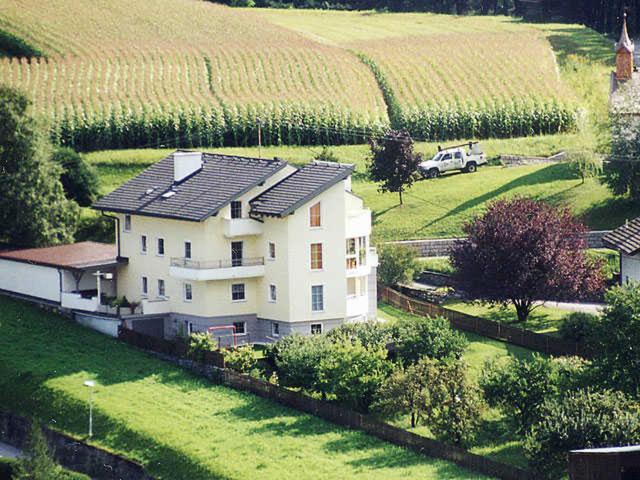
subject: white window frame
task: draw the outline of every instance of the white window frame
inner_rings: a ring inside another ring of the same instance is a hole
[[[246,302],[247,300],[247,294],[246,283],[240,282],[242,283],[237,283],[231,284],[230,288],[231,294],[231,302],[233,303],[237,303]],[[241,299],[234,299],[233,296],[233,287],[236,285],[243,285],[243,298]]]
[[[267,259],[272,261],[276,259],[277,252],[276,251],[276,246],[275,242],[268,242],[267,255]],[[273,247],[273,257],[272,254],[272,245]]]
[[[124,231],[122,232],[131,232],[132,223],[132,219],[130,214],[125,214],[124,217],[122,230]]]
[[[323,207],[323,202],[319,201],[318,201],[308,207],[308,225],[310,229],[315,230],[322,229],[323,227],[323,220],[324,216]],[[321,206],[320,207],[320,225],[318,226],[311,226],[311,209],[317,205]]]
[[[280,335],[279,328],[280,324],[277,322],[271,322],[271,333],[273,337],[279,337]]]
[[[166,281],[163,279],[157,279],[157,290],[158,298],[166,299],[167,298],[166,291]],[[162,287],[163,292],[161,295],[161,291],[160,287],[161,283],[159,282],[162,282]]]
[[[144,299],[148,297],[148,277],[146,276],[142,276],[141,279],[141,295]]]
[[[310,334],[313,335],[321,335],[323,332],[323,325],[321,322],[318,322],[310,324]],[[313,333],[313,327],[315,326],[319,326],[320,331],[318,332]]]
[[[230,218],[233,219],[239,219],[243,218],[243,202],[239,200],[234,200],[229,203],[230,212]],[[236,205],[239,204],[240,206],[240,214],[238,217],[234,217],[233,214],[234,209],[234,205]]]
[[[140,244],[141,254],[146,255],[148,251],[148,236],[146,235],[141,235],[140,238]]]
[[[310,271],[316,272],[320,272],[324,271],[325,258],[324,253],[324,247],[323,242],[313,242],[309,243],[309,250],[308,248],[309,255],[309,267]],[[320,246],[321,266],[320,268],[313,268],[312,257],[312,246],[317,244],[321,245]]]
[[[193,284],[185,282],[183,285],[183,301],[189,303],[193,301]],[[187,293],[188,290],[190,293],[191,298],[188,298]]]
[[[276,303],[277,301],[277,287],[274,283],[269,285],[268,294],[268,301],[271,303]]]
[[[184,258],[187,259],[192,259],[193,255],[193,244],[190,240],[186,239],[188,240],[184,240]],[[187,258],[187,243],[189,246],[189,255]]]
[[[236,321],[231,323],[235,328],[236,324],[242,324],[243,326],[243,330],[245,330],[241,333],[239,333],[234,327],[234,333],[240,335],[245,335],[248,333],[247,326],[247,322],[245,321]]]
[[[164,237],[158,237],[156,240],[156,256],[160,257],[164,257],[166,252],[166,245]],[[159,249],[160,243],[162,240],[162,253],[160,253],[160,247]]]
[[[325,302],[325,285],[323,284],[315,284],[311,286],[310,290],[311,294],[311,299],[310,297],[311,303],[310,307],[312,313],[321,313],[325,312],[326,305]],[[315,310],[314,307],[313,291],[314,287],[322,287],[322,309],[319,310]]]

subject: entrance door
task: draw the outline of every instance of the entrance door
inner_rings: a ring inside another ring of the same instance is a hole
[[[233,267],[242,266],[243,252],[243,241],[231,242],[231,253],[232,265]]]

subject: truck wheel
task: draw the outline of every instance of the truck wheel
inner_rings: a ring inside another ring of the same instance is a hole
[[[469,162],[471,163],[467,164],[466,169],[465,169],[467,173],[472,173],[476,172],[477,168],[477,166],[475,162]]]
[[[431,179],[436,178],[440,175],[440,171],[436,168],[433,168],[429,170],[427,174],[427,177]]]

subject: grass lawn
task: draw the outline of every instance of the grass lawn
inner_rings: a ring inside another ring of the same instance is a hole
[[[482,167],[476,174],[448,174],[438,179],[417,181],[405,194],[405,205],[399,206],[397,193],[379,193],[377,185],[363,178],[369,148],[364,145],[331,147],[341,161],[357,164],[353,186],[354,192],[364,198],[365,204],[374,212],[374,238],[380,241],[420,238],[456,236],[462,234],[462,225],[484,210],[488,201],[510,196],[518,195],[536,198],[560,205],[566,204],[593,229],[613,228],[640,214],[640,207],[627,200],[613,197],[607,188],[594,179],[587,179],[583,185],[565,164],[545,165],[505,168],[497,166]],[[102,194],[108,193],[172,150],[129,150],[96,152],[84,155],[97,169],[100,177]],[[508,152],[546,155],[579,141],[578,135],[556,135],[506,140],[494,140],[483,142],[485,150],[490,156]],[[320,149],[314,147],[272,147],[262,149],[263,158],[277,156],[297,164],[307,163]],[[246,155],[258,155],[258,148],[221,148],[214,150],[229,154]],[[417,144],[417,150],[432,153],[436,150],[436,144]]]
[[[493,459],[525,468],[527,467],[527,462],[522,449],[522,440],[513,436],[510,432],[503,416],[499,409],[489,408],[483,414],[482,422],[479,432],[470,449],[474,453],[487,456]],[[522,358],[529,358],[535,353],[530,350],[506,343],[486,338],[472,333],[462,332],[469,342],[463,357],[469,367],[468,373],[470,381],[477,382],[485,362],[492,360],[501,361],[511,357]],[[411,318],[413,315],[385,304],[379,304],[378,317],[392,322],[400,318]],[[409,418],[397,418],[395,423],[405,428],[410,429]],[[432,436],[428,428],[420,425],[413,432],[428,436]]]
[[[22,302],[0,297],[0,407],[24,414],[36,415],[55,428],[83,438],[87,430],[88,393],[82,382],[92,378],[97,384],[94,407],[94,443],[142,462],[151,474],[161,479],[274,478],[280,479],[385,478],[466,479],[483,477],[446,462],[427,458],[380,441],[359,432],[345,429],[254,396],[212,384],[109,338]]]
[[[448,257],[422,257],[417,259],[421,269],[444,274],[453,274],[454,270]]]
[[[457,300],[450,300],[443,303],[444,307],[479,317],[501,322],[536,332],[552,334],[556,333],[560,324],[571,312],[555,308],[544,306],[539,306],[533,310],[526,322],[522,323],[517,323],[517,316],[514,307],[510,305],[506,307],[488,305],[483,303]]]

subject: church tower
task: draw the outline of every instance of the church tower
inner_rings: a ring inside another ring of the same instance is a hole
[[[632,77],[634,69],[633,55],[634,49],[634,44],[630,39],[628,34],[626,18],[626,12],[624,15],[622,31],[619,41],[615,44],[616,62],[616,71],[615,76],[617,81],[623,81],[630,80]]]

